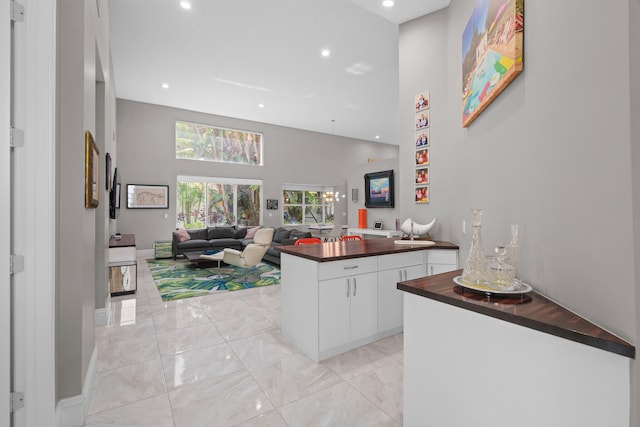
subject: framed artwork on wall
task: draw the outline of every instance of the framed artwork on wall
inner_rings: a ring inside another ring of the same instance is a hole
[[[415,193],[415,202],[418,203],[429,203],[430,196],[429,191],[429,186],[416,186]]]
[[[477,0],[462,36],[462,123],[463,127],[469,126],[482,112],[511,82],[523,70],[524,4],[524,0]]]
[[[127,209],[169,209],[169,185],[153,185],[127,184]]]
[[[111,157],[109,153],[106,153],[105,166],[105,187],[106,191],[111,191],[112,187],[111,174]]]
[[[429,203],[430,199],[430,173],[430,150],[431,144],[430,131],[431,127],[430,118],[431,105],[430,92],[425,90],[417,94],[414,99],[415,115],[415,169],[414,182],[415,188],[414,203]]]
[[[270,210],[277,210],[278,208],[278,200],[276,199],[267,199],[267,209]]]
[[[87,130],[85,133],[85,208],[96,208],[99,203],[99,151],[92,136],[91,132]]]

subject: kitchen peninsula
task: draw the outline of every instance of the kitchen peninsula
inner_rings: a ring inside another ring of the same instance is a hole
[[[282,334],[316,362],[403,331],[403,293],[397,289],[397,282],[409,280],[458,268],[458,246],[448,242],[436,241],[434,246],[395,244],[393,237],[367,240],[280,247],[281,255]]]
[[[397,288],[405,292],[404,367],[404,425],[408,427],[432,426],[611,426],[628,427],[630,411],[630,359],[636,358],[634,346],[534,291],[513,300],[472,292],[455,284],[454,277],[461,275],[462,269],[442,274],[399,282]]]

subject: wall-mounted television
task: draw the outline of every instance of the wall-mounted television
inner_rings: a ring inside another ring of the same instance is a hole
[[[115,167],[112,187],[109,196],[109,214],[111,219],[116,219],[118,216],[120,205],[120,190],[121,186],[120,182],[120,178],[117,167],[116,169]]]
[[[365,207],[370,208],[394,208],[394,177],[393,170],[384,171],[365,174]]]

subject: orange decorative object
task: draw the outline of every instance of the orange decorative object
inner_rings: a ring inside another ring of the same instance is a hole
[[[295,245],[314,244],[318,244],[322,243],[321,239],[312,237],[308,238],[301,238],[296,240],[294,244]]]
[[[358,212],[358,228],[367,228],[367,210],[365,209],[359,209]]]

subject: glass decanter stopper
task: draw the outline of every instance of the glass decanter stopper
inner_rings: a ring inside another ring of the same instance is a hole
[[[483,213],[483,209],[472,209],[472,238],[469,252],[462,275],[462,281],[472,284],[485,284],[487,281],[487,266],[481,238],[481,218]]]
[[[505,262],[507,252],[506,248],[502,246],[495,247],[496,258],[496,262],[491,264],[489,267],[491,284],[495,287],[505,290],[512,290],[515,282],[514,277],[514,268]]]
[[[507,262],[514,267],[515,279],[520,279],[520,246],[518,242],[518,224],[511,224],[511,239],[510,243],[506,246],[507,252]]]

